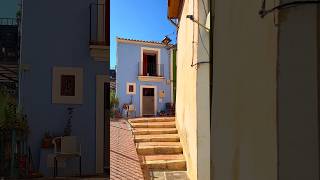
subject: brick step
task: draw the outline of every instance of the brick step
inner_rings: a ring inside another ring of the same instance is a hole
[[[176,126],[174,121],[170,122],[151,122],[135,123],[130,123],[133,128],[175,128]]]
[[[156,134],[176,134],[178,132],[176,128],[136,128],[134,129],[133,130],[133,134],[135,135],[139,135]]]
[[[154,134],[150,135],[135,135],[134,139],[136,143],[141,142],[179,142],[180,140],[179,136],[177,135],[179,134]]]
[[[165,154],[179,154],[183,153],[183,149],[180,143],[181,142],[141,142],[136,144],[136,148],[139,155],[148,155]]]
[[[177,154],[179,155],[153,155],[143,156],[143,165],[148,167],[147,168],[150,170],[167,170],[180,171],[184,171],[187,169],[186,166],[186,162],[182,154]]]
[[[149,122],[170,122],[175,121],[175,117],[152,117],[148,118],[138,118],[130,119],[128,120],[130,123],[134,123]]]

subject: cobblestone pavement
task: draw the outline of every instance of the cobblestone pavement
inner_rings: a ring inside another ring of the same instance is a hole
[[[129,124],[123,118],[118,120],[111,120],[110,125],[110,180],[140,180],[144,179],[139,160],[136,150]]]

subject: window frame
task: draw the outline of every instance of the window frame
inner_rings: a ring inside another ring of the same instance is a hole
[[[126,88],[126,94],[131,95],[135,95],[136,93],[136,83],[128,82],[127,81]],[[133,86],[133,92],[130,92],[129,90],[130,88],[128,87]]]
[[[140,73],[142,76],[144,72],[143,69],[144,53],[146,53],[151,52],[156,54],[156,66],[157,76],[160,76],[161,74],[160,66],[161,62],[160,53],[161,55],[161,49],[159,48],[142,47],[141,47],[141,51],[140,64]]]
[[[83,104],[83,85],[84,81],[83,76],[83,68],[77,67],[53,67],[52,72],[52,103],[55,104]],[[70,75],[75,77],[75,95],[73,96],[63,96],[61,93],[61,77],[64,75]]]

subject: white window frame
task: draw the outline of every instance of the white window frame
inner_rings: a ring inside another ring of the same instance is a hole
[[[157,75],[160,76],[160,71],[161,57],[160,59],[161,55],[160,57],[161,49],[159,48],[153,48],[145,47],[141,47],[140,67],[140,74],[143,74],[143,55],[144,51],[153,51],[157,53]]]
[[[52,103],[57,104],[82,104],[83,102],[83,68],[75,67],[53,67],[52,78]],[[74,75],[75,77],[75,96],[61,96],[61,76],[63,75]]]
[[[129,95],[135,95],[136,93],[136,83],[133,83],[127,82],[126,87],[126,93]],[[132,85],[133,85],[133,92],[129,92],[129,86]]]

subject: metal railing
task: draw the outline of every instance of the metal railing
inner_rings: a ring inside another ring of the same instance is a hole
[[[0,18],[0,25],[18,25],[18,20],[15,18]]]
[[[19,54],[19,33],[18,26],[16,25],[7,25],[15,22],[10,22],[10,20],[7,22],[0,19],[0,24],[1,22],[0,29],[0,61],[1,63],[6,62],[18,62]]]
[[[162,64],[149,63],[143,64],[139,62],[138,65],[138,76],[147,76],[160,77],[164,77],[164,65]]]
[[[106,18],[106,5],[104,4],[90,4],[90,33],[89,37],[90,41],[90,44],[95,45],[107,45],[109,35],[107,35]]]

